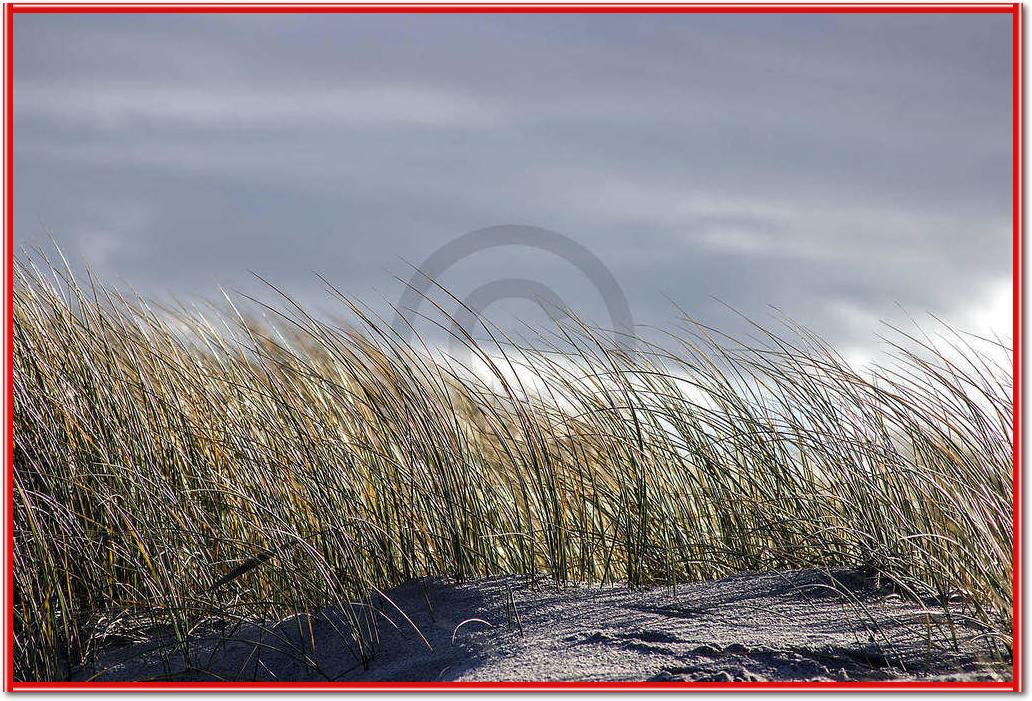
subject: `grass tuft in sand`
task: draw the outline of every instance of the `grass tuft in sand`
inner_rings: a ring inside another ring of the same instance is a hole
[[[776,334],[755,328],[756,340],[741,342],[689,321],[654,345],[640,339],[632,355],[604,335],[568,319],[549,332],[560,354],[502,342],[494,353],[463,336],[470,360],[450,360],[395,335],[388,325],[332,291],[354,320],[349,328],[316,318],[284,296],[260,323],[229,306],[217,311],[169,311],[72,278],[66,267],[37,266],[18,262],[14,309],[15,668],[18,680],[62,679],[94,658],[99,647],[145,623],[172,641],[172,654],[189,657],[194,633],[214,620],[247,625],[330,608],[343,612],[337,626],[347,652],[361,665],[375,654],[389,587],[424,575],[462,579],[519,574],[557,583],[672,584],[712,580],[741,572],[851,567],[917,605],[931,601],[945,613],[927,619],[928,640],[953,645],[958,627],[975,628],[1003,659],[1009,654],[1012,620],[1012,395],[1010,349],[943,330],[939,339],[893,332],[892,360],[880,368],[856,370],[819,338],[792,326]]]

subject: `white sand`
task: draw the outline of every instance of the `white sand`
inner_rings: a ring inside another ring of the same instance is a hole
[[[837,573],[837,580],[851,585],[848,597],[833,591],[825,574],[811,571],[740,575],[716,582],[640,590],[617,586],[558,588],[544,580],[533,584],[529,578],[501,578],[458,584],[435,580],[413,581],[388,592],[391,600],[411,618],[411,624],[385,601],[376,617],[380,645],[366,666],[356,656],[338,610],[293,618],[262,630],[254,626],[195,636],[188,657],[154,633],[148,642],[106,646],[74,678],[95,679],[375,681],[504,681],[606,680],[655,681],[956,679],[988,681],[1006,679],[1010,673],[1002,663],[980,662],[986,652],[972,627],[956,627],[959,649],[943,647],[947,633],[941,609],[902,601],[898,596],[866,586],[859,574]],[[411,625],[416,625],[432,651]]]

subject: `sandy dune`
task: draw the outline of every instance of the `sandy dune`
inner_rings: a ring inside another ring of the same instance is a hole
[[[856,573],[837,572],[834,581],[849,588],[848,595],[835,591],[827,574],[809,571],[740,575],[716,582],[640,590],[617,586],[557,588],[549,583],[522,578],[501,578],[464,583],[424,580],[407,583],[387,593],[410,620],[384,601],[378,620],[379,647],[364,666],[351,649],[338,611],[293,618],[262,630],[255,627],[200,634],[191,642],[189,658],[155,634],[145,643],[108,644],[74,678],[112,680],[157,678],[182,680],[431,681],[567,680],[694,681],[770,680],[1007,679],[1009,672],[1002,663],[990,663],[977,630],[956,626],[957,649],[945,644],[950,634],[940,608],[907,602],[884,589],[875,589]]]

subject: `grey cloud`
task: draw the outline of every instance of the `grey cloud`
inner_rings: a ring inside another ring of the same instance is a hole
[[[865,320],[897,316],[897,303],[916,313],[960,314],[980,291],[1010,275],[1010,27],[1007,16],[710,15],[558,16],[510,15],[22,16],[15,22],[15,242],[36,246],[46,226],[69,251],[150,294],[214,296],[220,283],[246,286],[250,269],[315,299],[318,270],[363,299],[396,298],[408,267],[457,235],[496,223],[530,223],[560,231],[589,247],[615,272],[639,321],[666,326],[674,314],[664,295],[718,323],[724,313],[714,296],[754,315],[774,304],[842,344],[866,344],[874,331]],[[494,279],[528,277],[550,285],[568,304],[596,319],[604,314],[596,293],[570,267],[529,250],[488,251],[449,272],[445,282],[461,296]],[[529,304],[515,303],[491,311],[536,314]]]
[[[84,89],[73,84],[68,86],[48,85],[19,90],[15,111],[25,119],[46,120],[54,123],[100,130],[122,130],[141,124],[157,127],[209,130],[256,127],[302,128],[312,126],[442,126],[464,128],[491,125],[497,118],[485,106],[470,98],[427,91],[415,86],[353,86],[348,88],[295,90],[272,93],[266,90],[223,90],[213,94],[201,86],[182,88],[152,87],[144,85],[94,85]]]

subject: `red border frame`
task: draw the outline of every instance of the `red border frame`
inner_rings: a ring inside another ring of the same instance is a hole
[[[4,366],[6,387],[3,419],[5,423],[4,520],[7,536],[4,543],[4,691],[337,691],[423,691],[446,692],[473,691],[723,691],[768,690],[772,691],[839,690],[973,691],[977,690],[1022,691],[1023,616],[1022,596],[1022,400],[1023,178],[1023,49],[1022,4],[923,3],[777,4],[716,3],[702,4],[553,3],[453,4],[267,4],[251,5],[151,4],[147,5],[70,3],[54,4],[4,3],[4,228]],[[912,681],[852,682],[345,682],[308,683],[286,682],[118,682],[13,682],[13,174],[13,38],[14,14],[75,13],[276,13],[282,12],[325,13],[756,13],[878,13],[1011,14],[1013,23],[1012,46],[1012,146],[1013,386],[1014,469],[1013,478],[1013,674],[1011,682],[930,682]]]

